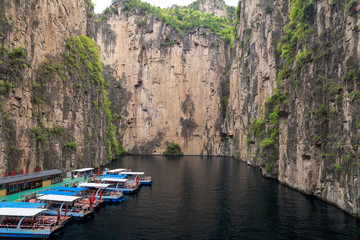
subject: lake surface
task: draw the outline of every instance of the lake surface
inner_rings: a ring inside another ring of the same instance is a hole
[[[97,239],[101,240],[114,239],[342,239],[359,239],[360,233],[360,221],[344,213],[336,208],[317,199],[302,194],[286,187],[273,180],[263,178],[259,170],[235,159],[219,157],[204,157],[192,156],[167,158],[160,156],[127,156],[110,164],[109,168],[129,167],[134,171],[143,171],[153,174],[154,184],[150,187],[143,186],[138,194],[130,196],[126,195],[124,203],[106,205],[98,210],[92,219],[80,222],[74,222],[66,225],[64,229],[55,239]]]

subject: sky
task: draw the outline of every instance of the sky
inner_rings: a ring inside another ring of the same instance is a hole
[[[143,0],[141,1],[147,2],[153,5],[158,6],[163,8],[170,7],[174,4],[181,5],[187,5],[191,3],[196,0]],[[112,0],[92,0],[92,1],[95,5],[95,13],[102,13],[105,8],[110,6]],[[225,3],[230,6],[237,6],[238,0],[225,0]]]

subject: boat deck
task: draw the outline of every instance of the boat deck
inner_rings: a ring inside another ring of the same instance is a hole
[[[65,178],[64,177],[63,182],[54,184],[49,186],[43,187],[38,188],[29,190],[22,191],[18,193],[11,194],[0,198],[0,202],[3,201],[21,201],[25,199],[25,196],[30,196],[31,193],[36,193],[40,191],[42,191],[58,186],[63,186],[67,184],[72,184],[76,182],[80,182],[84,181],[84,177],[79,177],[77,178],[72,179],[70,178]]]

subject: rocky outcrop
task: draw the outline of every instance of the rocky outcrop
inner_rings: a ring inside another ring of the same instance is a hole
[[[224,1],[214,0],[199,0],[196,2],[199,6],[199,10],[201,11],[209,14],[213,14],[218,17],[224,17],[222,18],[228,17],[228,15],[226,11],[226,6]]]

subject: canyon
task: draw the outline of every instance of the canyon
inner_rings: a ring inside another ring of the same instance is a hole
[[[359,167],[360,94],[359,89],[359,20],[360,2],[352,0],[343,1],[309,0],[280,1],[264,0],[243,0],[236,9],[226,6],[222,0],[199,0],[187,7],[173,6],[171,12],[184,22],[185,13],[224,22],[223,29],[232,24],[233,39],[208,27],[177,28],[178,22],[171,22],[169,9],[164,12],[136,1],[116,0],[104,14],[95,15],[91,1],[49,0],[19,1],[2,0],[0,4],[0,91],[1,95],[0,128],[0,175],[13,170],[32,169],[38,165],[45,169],[57,168],[67,170],[77,167],[103,165],[125,153],[148,155],[162,154],[171,143],[179,144],[184,155],[229,156],[242,160],[261,169],[263,175],[304,193],[318,197],[358,217],[360,208]]]

